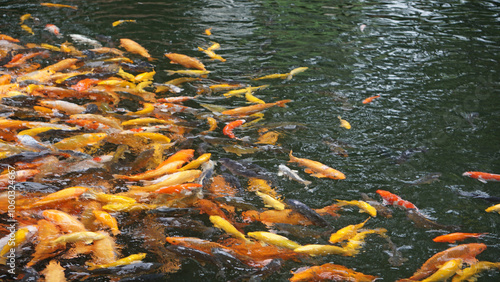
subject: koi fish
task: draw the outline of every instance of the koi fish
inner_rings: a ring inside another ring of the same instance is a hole
[[[5,40],[16,43],[21,41],[19,41],[19,40],[12,37],[4,34],[0,34],[0,40]]]
[[[94,48],[101,48],[102,46],[103,45],[99,42],[93,39],[87,37],[83,35],[77,34],[71,34],[69,35],[73,41],[77,43],[89,45],[93,47]]]
[[[130,39],[125,38],[121,38],[123,39],[120,39],[121,47],[125,48],[128,52],[140,55],[148,59],[148,60],[152,60],[153,59],[147,50],[138,43]]]
[[[141,253],[137,254],[134,254],[111,263],[105,264],[100,264],[100,265],[89,262],[85,263],[90,267],[87,269],[91,270],[105,268],[116,267],[114,266],[128,265],[137,262],[141,261],[145,258],[147,254],[145,253]]]
[[[256,78],[251,79],[254,80],[259,80],[270,79],[274,79],[278,78],[281,79],[285,79],[290,75],[287,73],[285,74],[272,74]]]
[[[25,21],[30,18],[31,18],[31,14],[25,14],[21,16],[20,19],[20,23],[19,23],[20,25],[24,23],[24,21]],[[20,42],[18,41],[10,41],[13,42]],[[4,39],[1,36],[0,37],[0,38]]]
[[[208,36],[212,35],[211,30],[213,28],[207,28],[209,29],[205,29],[205,34]]]
[[[499,213],[500,213],[500,204],[498,204],[487,208],[485,211],[487,212],[491,212],[495,211]]]
[[[105,236],[105,235],[99,233],[86,231],[83,231],[79,232],[75,232],[68,234],[59,236],[59,237],[51,242],[53,244],[61,244],[70,243],[83,242],[87,244],[89,244],[93,242],[93,241],[100,240],[106,237]]]
[[[76,150],[88,145],[92,145],[97,143],[102,140],[109,135],[105,133],[85,133],[83,134],[74,136],[66,138],[54,144],[54,147],[61,150]]]
[[[170,75],[177,74],[193,76],[206,77],[210,72],[211,71],[201,70],[177,70],[179,71],[166,70],[167,74]]]
[[[65,275],[65,270],[60,264],[60,263],[55,260],[51,260],[47,265],[45,269],[43,269],[40,273],[45,276],[45,281],[58,281],[63,282],[67,281]]]
[[[291,273],[294,275],[290,278],[290,282],[324,281],[328,280],[335,281],[349,281],[368,282],[376,280],[378,278],[376,276],[368,275],[355,271],[344,266],[331,263],[327,263],[322,265],[303,268],[300,268],[296,271]]]
[[[283,100],[272,103],[258,104],[257,104],[249,106],[236,108],[235,109],[227,110],[222,112],[223,115],[242,116],[246,116],[257,113],[264,110],[274,106],[285,107],[286,102],[287,103],[292,101],[290,100]]]
[[[360,212],[365,212],[369,214],[370,216],[375,217],[376,217],[377,213],[377,211],[374,207],[367,203],[368,202],[354,200],[350,201],[341,200],[337,200],[339,206],[348,205],[353,205],[357,206],[361,209]]]
[[[79,9],[75,6],[67,5],[63,4],[49,3],[40,3],[40,5],[48,7],[63,8],[68,8],[76,10]]]
[[[300,68],[296,68],[291,71],[290,72],[286,78],[287,80],[291,80],[296,74],[301,73],[307,70],[309,68],[307,67],[298,67]]]
[[[284,210],[285,208],[285,204],[284,204],[280,201],[267,194],[256,191],[255,193],[262,199],[266,207],[271,207],[275,209],[276,210]]]
[[[294,250],[295,249],[301,247],[301,245],[283,236],[268,232],[262,232],[258,231],[256,232],[248,232],[247,234],[248,236],[256,239],[268,244],[271,244],[276,246]]]
[[[214,225],[216,227],[222,230],[235,237],[243,240],[247,242],[251,242],[244,236],[246,235],[243,234],[234,227],[230,222],[220,216],[212,215],[208,218]]]
[[[228,123],[223,129],[223,134],[229,137],[234,139],[236,137],[233,132],[234,128],[241,126],[246,121],[241,119],[242,120],[238,120]]]
[[[206,69],[203,63],[202,63],[197,59],[186,55],[175,53],[166,53],[165,56],[171,60],[171,63],[178,64],[179,64],[187,68],[192,68],[204,71],[206,71]]]
[[[349,225],[345,227],[340,229],[335,233],[333,233],[330,237],[329,242],[333,244],[339,242],[352,238],[357,232],[357,230],[363,227],[370,218],[369,218],[364,221],[364,222],[354,225]]]
[[[203,52],[212,59],[214,60],[218,60],[224,62],[227,60],[225,59],[219,55],[216,54],[216,53],[209,49],[204,49],[200,47],[198,47],[198,50]]]
[[[252,92],[263,89],[267,88],[270,85],[260,85],[262,86],[252,87],[248,87],[241,89],[237,89],[231,90],[223,94],[223,96],[227,97],[227,98],[235,96],[239,97],[244,94],[248,93],[249,91]]]
[[[377,190],[376,193],[380,195],[384,200],[387,203],[391,205],[397,205],[403,207],[407,209],[414,209],[418,210],[418,208],[412,203],[408,201],[404,200],[400,197],[387,191],[383,190]]]
[[[360,232],[356,234],[351,238],[349,239],[347,243],[343,245],[344,249],[348,250],[348,251],[347,255],[352,256],[353,256],[359,253],[359,251],[365,243],[365,237],[370,234],[378,234],[382,236],[382,237],[387,236],[384,234],[388,231],[384,228],[378,228],[376,229],[368,230]]]
[[[480,272],[488,270],[492,268],[495,268],[500,269],[500,262],[479,261],[473,264],[469,267],[465,268],[460,271],[458,271],[456,275],[452,278],[452,282],[472,281],[476,281],[475,278]]]
[[[304,245],[293,250],[294,252],[298,253],[307,254],[311,256],[324,255],[330,255],[334,254],[337,255],[350,256],[351,252],[350,250],[341,247],[330,245],[326,245],[310,244],[308,245]]]
[[[32,35],[34,35],[34,33],[32,29],[28,26],[24,24],[20,25],[20,27],[25,31],[31,34]]]
[[[487,233],[466,233],[458,232],[456,233],[451,233],[435,237],[433,240],[435,242],[443,242],[454,243],[457,241],[461,241],[472,237],[477,238],[484,235],[489,234]]]
[[[306,166],[305,172],[310,174],[315,177],[320,178],[326,177],[333,179],[338,179],[340,180],[345,179],[345,175],[341,172],[319,162],[303,158],[298,158],[292,155],[292,151],[290,151],[289,155],[290,159],[289,162],[295,162],[302,166]]]
[[[302,215],[309,220],[314,224],[323,227],[331,226],[330,225],[322,216],[312,209],[303,203],[297,200],[292,199],[288,199],[286,202],[291,209],[296,212]]]
[[[63,189],[59,191],[48,195],[30,205],[29,207],[32,208],[38,207],[46,205],[64,201],[77,198],[89,189],[87,187],[83,187],[75,186],[77,187],[72,187]]]
[[[342,116],[337,116],[338,120],[339,119],[341,124],[340,125],[340,126],[345,128],[347,129],[351,129],[351,127],[350,123],[345,120],[340,117]]]
[[[462,176],[467,176],[478,180],[483,183],[487,183],[489,181],[493,181],[497,182],[500,181],[500,174],[495,174],[482,172],[476,171],[470,171],[462,173]]]
[[[60,30],[56,25],[52,24],[47,24],[44,29],[45,30],[46,30],[55,35],[59,37],[61,36]]]
[[[92,211],[97,221],[108,227],[112,230],[112,235],[116,235],[120,234],[120,232],[116,218],[115,218],[108,213],[104,211],[95,210],[93,211]]]
[[[450,260],[457,259],[461,259],[465,262],[471,264],[477,261],[476,256],[484,251],[488,247],[484,244],[480,243],[473,243],[469,244],[464,244],[452,247],[445,250],[441,252],[437,253],[427,260],[410,278],[398,280],[399,281],[416,281],[421,280],[429,276],[433,273],[438,270],[441,265],[446,262]]]
[[[188,183],[184,184],[181,184],[168,186],[160,188],[159,189],[154,191],[154,193],[165,194],[170,194],[181,193],[185,191],[189,191],[194,189],[203,187],[203,185],[196,183]]]
[[[431,282],[444,281],[451,277],[461,269],[463,263],[462,259],[458,258],[459,259],[452,259],[446,262],[441,266],[440,265],[439,269],[430,276],[425,279],[421,280],[423,282]]]
[[[427,218],[418,211],[419,210],[413,209],[407,209],[406,212],[406,216],[411,220],[412,220],[415,225],[420,228],[434,229],[453,230],[459,230],[460,228],[459,226],[449,225],[443,225],[431,220]]]
[[[368,196],[367,194],[363,193],[361,193],[361,198],[366,202],[372,206],[377,210],[377,214],[387,218],[391,218],[392,216],[392,211],[381,203],[376,201]]]
[[[375,99],[381,97],[380,95],[375,95],[377,96],[372,96],[367,98],[362,101],[363,104],[367,104],[371,102]]]
[[[61,230],[65,232],[71,232],[69,233],[76,232],[87,231],[83,224],[75,217],[71,215],[61,211],[57,210],[45,210],[41,213],[46,219],[60,227]]]
[[[136,23],[136,20],[116,20],[118,21],[114,21],[112,24],[113,27],[115,27],[126,22],[129,22]]]

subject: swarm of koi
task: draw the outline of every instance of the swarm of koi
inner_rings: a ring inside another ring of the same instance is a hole
[[[199,146],[200,150],[186,149],[196,144],[221,145],[227,151],[239,155],[271,148],[282,151],[276,143],[281,134],[263,123],[264,112],[276,106],[285,107],[291,100],[265,102],[252,94],[269,86],[253,86],[242,84],[213,84],[205,65],[196,58],[177,53],[164,54],[172,63],[188,69],[168,70],[168,74],[181,76],[163,83],[154,82],[156,71],[150,62],[155,60],[147,50],[132,39],[119,39],[124,50],[102,46],[99,42],[81,35],[70,35],[74,42],[95,47],[84,51],[67,42],[57,45],[24,43],[7,35],[0,35],[0,126],[0,163],[3,173],[0,177],[0,211],[1,215],[0,264],[6,270],[13,253],[22,263],[23,273],[8,273],[12,279],[36,280],[43,275],[48,282],[104,275],[115,278],[143,273],[170,273],[180,269],[179,258],[189,258],[215,265],[221,278],[246,279],[250,277],[265,277],[277,271],[288,261],[315,265],[294,270],[289,281],[374,281],[378,276],[364,274],[340,265],[325,262],[330,255],[357,256],[364,246],[366,237],[371,234],[388,239],[386,228],[364,229],[371,217],[390,216],[385,207],[376,201],[338,200],[329,206],[312,208],[297,200],[284,200],[272,186],[276,175],[255,164],[221,158],[217,161],[233,175],[218,174],[211,154]],[[485,244],[468,244],[450,248],[433,256],[407,281],[444,279],[455,275],[452,281],[461,281],[489,268],[499,268],[498,263],[478,262],[474,257],[486,249]],[[320,162],[294,156],[289,149],[289,162],[305,167],[305,172],[316,178],[345,179],[345,174]],[[370,216],[357,224],[334,228],[332,221],[345,206],[355,206]],[[230,108],[202,103],[201,95],[211,95],[222,91],[225,98],[244,97],[253,105]],[[143,253],[132,253],[118,242],[144,233]],[[387,203],[416,211],[416,206],[387,191],[377,190]],[[274,74],[253,79],[291,79],[308,68],[300,66],[285,74]],[[282,164],[279,173],[307,186],[313,184]],[[198,49],[220,63],[226,60],[212,51],[220,48],[219,43],[211,42],[212,46]],[[441,242],[451,242],[484,235],[480,232],[436,239]],[[323,230],[312,242],[305,233],[312,224]],[[196,88],[196,96],[178,96],[186,84]],[[192,234],[200,236],[167,236],[165,229]],[[55,35],[63,37],[58,27],[50,24],[45,28]],[[226,270],[233,268],[241,270],[235,277],[226,277]],[[242,198],[255,197],[260,209]],[[48,7],[77,8],[58,4],[41,3]],[[350,124],[338,116],[342,127],[351,128]],[[158,263],[141,262],[152,257],[158,258]],[[240,179],[248,179],[248,185],[241,187]],[[28,14],[21,17],[21,23],[31,18]],[[286,236],[275,234],[286,228]],[[470,263],[470,268],[462,268],[462,262]],[[115,26],[133,20],[113,22]],[[137,224],[142,213],[144,225]],[[246,227],[251,225],[253,231],[247,232]],[[15,213],[11,208],[14,200]]]

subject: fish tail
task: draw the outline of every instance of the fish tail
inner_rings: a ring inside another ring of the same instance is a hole
[[[285,100],[283,100],[276,102],[277,107],[278,106],[283,107],[287,106],[285,104],[292,101],[293,100],[287,99]]]
[[[289,162],[296,162],[297,158],[292,155],[292,151],[291,149],[289,155],[290,159]]]

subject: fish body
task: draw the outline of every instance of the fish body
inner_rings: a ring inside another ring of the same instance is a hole
[[[454,233],[451,233],[435,237],[433,240],[435,242],[442,242],[455,243],[456,241],[460,241],[464,240],[468,238],[477,238],[484,235],[489,234],[487,233],[467,233],[458,232]]]
[[[372,96],[367,98],[362,101],[363,104],[367,104],[372,102],[374,99],[382,97],[379,95],[374,95],[376,96]]]
[[[360,212],[365,212],[369,214],[370,216],[375,217],[376,217],[377,213],[377,210],[367,202],[354,200],[351,201],[337,200],[339,206],[348,205],[353,205],[357,206],[361,209]]]
[[[341,265],[331,263],[327,263],[322,265],[302,268],[294,272],[292,277],[290,278],[290,282],[298,282],[321,281],[345,281],[368,282],[374,281],[378,278],[376,276],[368,275],[353,270]]]
[[[361,196],[363,200],[372,206],[377,210],[377,214],[387,218],[391,218],[392,216],[392,211],[381,203],[374,200],[364,193],[361,193]]]
[[[500,269],[500,262],[479,261],[460,271],[458,271],[456,275],[452,278],[451,282],[475,281],[475,276],[479,275],[480,272],[488,270],[494,268]]]
[[[179,64],[187,68],[191,68],[196,69],[203,71],[206,71],[206,69],[203,63],[202,63],[197,59],[186,55],[175,53],[166,53],[165,56],[166,57],[171,60],[171,63]]]
[[[168,75],[178,74],[183,75],[193,76],[206,77],[210,72],[211,71],[201,70],[176,70],[178,71],[167,70]]]
[[[96,40],[89,38],[86,36],[79,34],[69,34],[69,35],[74,42],[78,43],[92,46],[94,48],[101,48],[103,47],[101,43]]]
[[[430,173],[416,180],[407,182],[406,181],[402,181],[408,185],[413,185],[430,184],[436,181],[440,181],[439,178],[442,174],[440,173]]]
[[[307,70],[309,68],[307,67],[300,67],[296,68],[289,72],[287,77],[286,78],[287,80],[291,80],[296,74],[301,73]]]
[[[268,232],[262,232],[258,231],[256,232],[248,232],[247,234],[248,236],[272,245],[289,249],[295,249],[299,247],[301,247],[301,245],[283,236]]]
[[[49,3],[40,3],[40,5],[47,7],[64,8],[68,8],[76,10],[79,9],[75,6],[67,5],[63,4]]]
[[[335,233],[330,236],[329,242],[333,244],[336,243],[352,238],[357,232],[357,230],[363,227],[365,223],[369,220],[369,218],[364,221],[364,222],[354,225],[349,225],[345,227],[340,229]]]
[[[255,193],[262,199],[264,203],[267,207],[271,207],[277,210],[284,210],[285,208],[285,204],[271,196],[267,194],[256,191]]]
[[[420,281],[425,282],[433,282],[442,281],[446,280],[452,276],[460,270],[463,262],[462,259],[453,259],[446,262],[434,273],[430,276]]]
[[[89,267],[88,269],[90,270],[113,267],[123,265],[128,265],[137,262],[141,261],[146,257],[146,253],[140,253],[138,254],[134,254],[111,263],[98,265],[93,263],[88,262],[86,263]]]
[[[324,227],[330,226],[330,224],[320,215],[315,211],[303,203],[297,200],[289,199],[286,202],[291,209],[305,217],[316,225]]]
[[[365,243],[365,237],[370,234],[378,234],[384,237],[387,230],[384,228],[376,228],[378,229],[373,229],[359,232],[354,235],[353,237],[348,240],[346,244],[343,245],[344,248],[349,251],[348,254],[349,256],[353,256],[359,253],[359,251]]]
[[[234,139],[236,137],[233,132],[233,130],[237,127],[241,126],[244,122],[245,124],[245,120],[240,119],[229,123],[223,128],[223,134],[229,137]]]
[[[340,126],[345,128],[347,129],[351,129],[351,127],[350,123],[345,120],[341,118],[341,116],[336,117],[340,120]]]
[[[281,79],[285,79],[290,75],[287,73],[285,74],[272,74],[256,78],[251,79],[253,80],[257,80],[272,79],[277,79],[275,78]]]
[[[350,251],[344,248],[336,246],[330,245],[326,245],[311,244],[307,245],[304,245],[293,250],[294,252],[299,253],[308,254],[312,256],[323,255],[333,255],[331,254],[348,256],[350,255]]]
[[[288,177],[289,179],[294,180],[307,186],[311,184],[313,182],[305,180],[300,177],[295,170],[293,170],[286,166],[282,164],[280,164],[278,168],[279,168],[278,176],[282,176],[283,175]]]
[[[280,101],[272,103],[258,104],[257,104],[249,106],[236,108],[235,109],[227,110],[222,112],[223,115],[240,116],[248,116],[259,112],[274,106],[286,107],[285,106],[286,103],[291,102],[291,100],[282,100]]]
[[[234,174],[237,175],[249,178],[256,178],[268,180],[272,180],[272,175],[259,166],[255,165],[248,164],[244,164],[227,158],[222,158],[217,161],[220,163],[230,171]]]
[[[140,55],[148,59],[148,60],[152,60],[152,58],[148,51],[138,43],[130,39],[125,38],[121,38],[123,39],[120,39],[121,47],[125,48],[128,52]]]
[[[239,231],[229,222],[220,216],[213,215],[209,217],[209,219],[214,225],[216,227],[223,230],[229,234],[237,238],[242,239],[245,241],[249,242],[249,241],[245,236],[244,234]]]
[[[93,213],[97,221],[108,227],[112,230],[113,235],[116,235],[120,233],[120,232],[116,218],[115,218],[108,213],[104,211],[94,210]]]
[[[433,229],[454,230],[458,230],[459,228],[458,226],[450,225],[443,225],[431,220],[427,218],[415,209],[407,209],[406,211],[406,215],[417,227],[429,229]]]
[[[484,210],[487,212],[492,212],[494,211],[500,213],[500,204],[499,204],[492,206],[487,208],[487,209]]]
[[[76,187],[71,187],[63,189],[54,193],[52,193],[42,198],[30,205],[30,208],[33,208],[64,201],[77,198],[89,189],[87,187],[83,187],[75,186]]]
[[[321,178],[325,177],[333,179],[341,179],[339,180],[345,179],[345,175],[341,172],[319,162],[303,158],[298,158],[292,155],[292,150],[289,154],[290,160],[289,162],[295,162],[302,166],[304,166],[308,169],[304,170],[308,173],[313,173],[312,176]]]
[[[214,60],[218,60],[224,62],[227,60],[225,59],[219,55],[212,51],[214,49],[204,49],[200,47],[198,47],[198,50],[203,52],[212,59]]]
[[[469,172],[465,172],[461,175],[466,176],[479,180],[477,181],[479,181],[483,183],[487,183],[488,181],[492,181],[496,182],[500,181],[500,174],[496,174],[483,172],[475,171],[467,171]]]
[[[391,205],[397,205],[403,207],[407,209],[414,209],[418,210],[418,208],[412,203],[408,201],[404,200],[400,197],[399,196],[384,190],[377,190],[376,193],[380,195],[384,200],[384,202],[385,202]]]
[[[59,37],[61,36],[60,30],[56,25],[52,24],[47,24],[44,29],[45,30],[46,30],[55,35]]]
[[[89,245],[92,241],[104,239],[106,236],[100,233],[85,231],[81,231],[83,232],[75,232],[68,234],[59,236],[58,238],[52,241],[52,244],[60,244],[69,243],[84,242]]]
[[[112,24],[113,27],[115,27],[121,24],[128,22],[136,23],[136,20],[116,20],[118,21],[114,21]]]

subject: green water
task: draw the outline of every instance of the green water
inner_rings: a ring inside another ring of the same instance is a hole
[[[465,171],[500,172],[500,1],[200,1],[66,1],[57,3],[77,5],[78,10],[41,7],[34,1],[0,1],[0,31],[28,42],[62,43],[65,39],[57,39],[42,30],[46,23],[56,24],[63,34],[79,33],[90,37],[108,36],[110,42],[100,41],[106,46],[119,45],[119,38],[131,38],[148,49],[156,60],[157,70],[172,69],[163,53],[174,52],[206,59],[196,46],[206,46],[212,40],[222,44],[218,52],[227,62],[203,60],[211,72],[209,79],[250,83],[254,85],[271,84],[269,88],[255,95],[268,102],[286,99],[294,100],[285,108],[275,108],[266,112],[265,123],[292,122],[306,125],[280,137],[279,142],[287,152],[291,149],[296,156],[316,160],[342,171],[348,177],[344,180],[316,179],[301,172],[301,176],[314,182],[307,191],[301,184],[277,177],[276,188],[285,198],[298,199],[315,209],[334,203],[335,199],[360,200],[360,192],[379,200],[376,189],[388,190],[415,204],[428,217],[442,224],[461,226],[463,232],[490,232],[480,239],[469,239],[465,242],[484,242],[489,248],[478,256],[479,260],[500,261],[500,215],[483,211],[493,203],[458,195],[458,191],[479,191],[500,197],[499,183],[484,183],[460,176]],[[393,209],[395,217],[388,219],[380,217],[371,219],[366,227],[372,228],[383,227],[408,261],[396,268],[389,264],[384,240],[374,236],[368,238],[362,253],[353,258],[330,256],[318,259],[318,264],[333,262],[390,281],[409,276],[432,255],[451,246],[445,243],[435,243],[430,239],[447,232],[416,228],[400,209]],[[187,260],[179,272],[165,276],[165,281],[217,281],[214,268]],[[273,172],[289,159],[286,153],[264,152],[239,157],[219,149],[212,152],[215,158],[249,159]],[[273,80],[254,82],[249,78],[274,73],[285,73],[296,67],[310,68],[289,81]],[[367,216],[352,208],[340,211],[341,216],[333,225],[337,228],[363,221]],[[37,36],[30,36],[18,27],[19,16],[28,12],[39,19],[38,25],[31,24]],[[269,277],[269,281],[283,281],[291,277],[290,271],[309,264],[288,261],[281,270]],[[433,172],[441,173],[440,181],[425,185],[411,186],[403,184]],[[333,153],[324,142],[332,139],[342,143],[350,156],[342,157]],[[229,101],[207,97],[200,101],[226,105],[243,106],[246,101],[235,99]],[[404,150],[426,148],[398,164],[394,161]],[[484,273],[478,281],[499,281],[500,271]],[[138,23],[126,23],[113,28],[110,23],[121,19],[135,19]],[[339,115],[353,126],[350,130],[339,127]],[[376,95],[382,96],[369,104],[361,104],[362,99]],[[170,78],[161,70],[154,81],[165,81]],[[293,238],[301,243],[312,243],[308,238]],[[205,28],[212,28],[212,37],[204,34]],[[186,95],[194,95],[194,89],[188,89]]]

